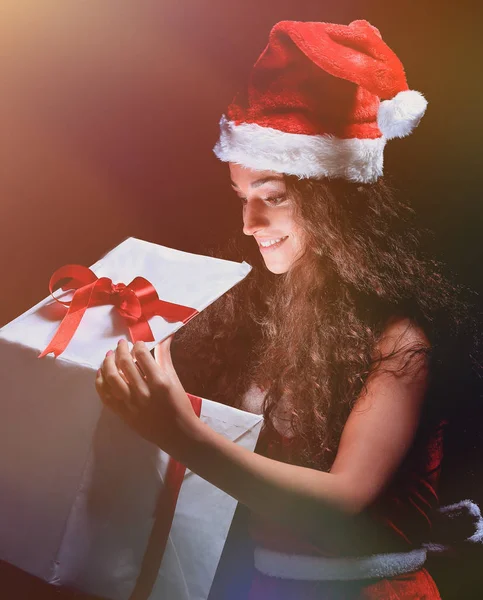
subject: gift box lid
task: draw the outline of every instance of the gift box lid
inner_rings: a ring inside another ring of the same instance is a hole
[[[250,265],[176,250],[138,239],[129,237],[90,267],[97,277],[109,277],[114,284],[120,283],[129,284],[135,277],[144,277],[154,286],[161,300],[193,308],[200,312],[245,277],[251,269]],[[114,349],[119,339],[131,341],[126,323],[113,305],[88,307],[75,334],[64,351],[56,360],[66,360],[98,369],[108,350]],[[0,330],[0,339],[32,348],[41,352],[48,346],[68,309],[49,296]],[[148,320],[155,341],[146,343],[149,349],[182,327],[183,322],[169,323],[159,315]],[[63,292],[59,289],[55,294],[57,298],[68,302],[72,297],[72,291]],[[53,356],[49,355],[41,360],[53,360]]]

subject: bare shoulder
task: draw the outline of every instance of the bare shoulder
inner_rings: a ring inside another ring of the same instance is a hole
[[[388,321],[381,337],[378,345],[381,351],[390,351],[399,350],[404,348],[413,346],[429,348],[430,344],[428,339],[423,329],[413,320],[408,317],[393,317]]]
[[[384,359],[381,364],[385,366],[385,371],[389,370],[414,377],[418,372],[422,378],[426,374],[428,363],[428,352],[431,346],[427,336],[422,327],[408,317],[394,317],[388,321],[375,349],[375,359]],[[381,365],[376,368],[377,372]]]

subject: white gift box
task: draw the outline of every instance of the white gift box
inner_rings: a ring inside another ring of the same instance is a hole
[[[0,431],[0,558],[52,583],[66,585],[113,600],[128,600],[135,587],[155,519],[155,511],[170,457],[140,437],[102,404],[94,388],[95,373],[109,348],[114,349],[119,338],[128,338],[126,324],[111,305],[88,308],[72,340],[60,356],[37,357],[54,336],[66,310],[50,296],[0,330],[0,369],[2,385]],[[187,469],[183,481],[167,545],[149,599],[201,600],[207,598],[237,502]],[[162,300],[202,310],[250,272],[250,265],[190,254],[129,238],[90,268],[99,277],[110,277],[114,283],[127,283],[139,275],[151,282]],[[262,424],[261,417],[203,399],[200,419],[233,441],[253,450]],[[149,349],[183,325],[156,316],[148,321],[156,341],[147,344]],[[65,300],[73,294],[65,292],[59,296]]]

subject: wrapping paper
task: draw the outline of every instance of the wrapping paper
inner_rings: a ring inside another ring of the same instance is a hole
[[[82,481],[71,511],[50,578],[51,582],[73,586],[84,591],[109,598],[127,600],[134,588],[154,521],[157,496],[165,478],[169,456],[130,431],[124,423],[108,410],[104,410],[98,422],[92,447],[82,477]],[[176,506],[176,510],[168,541],[158,575],[149,598],[153,600],[173,599],[180,600],[206,600],[208,595],[236,507],[235,500],[187,469]],[[201,419],[216,431],[242,446],[253,451],[262,423],[262,417],[202,399]]]
[[[125,324],[112,306],[89,307],[73,339],[59,357],[36,358],[51,339],[67,310],[50,296],[0,330],[0,375],[2,383],[0,431],[0,558],[54,584],[64,584],[114,600],[127,600],[135,587],[152,527],[169,457],[127,427],[116,415],[103,406],[94,388],[95,373],[108,349],[114,348],[119,338],[128,336]],[[207,598],[235,508],[236,501],[188,470],[184,478],[167,546],[150,598],[203,599]],[[249,265],[183,253],[130,237],[91,267],[97,276],[127,283],[139,275],[153,283],[161,299],[202,310],[250,272]],[[200,417],[217,431],[253,451],[261,425],[261,417],[203,399]],[[156,340],[147,346],[152,347],[183,325],[154,317],[149,322]]]

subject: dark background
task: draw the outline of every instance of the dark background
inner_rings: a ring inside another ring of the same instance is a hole
[[[225,168],[210,151],[218,135],[218,119],[265,45],[270,27],[281,19],[346,22],[363,17],[379,28],[384,38],[405,64],[410,87],[423,92],[429,101],[428,112],[412,137],[388,142],[384,166],[397,188],[410,197],[423,225],[434,231],[433,250],[447,263],[459,282],[481,294],[483,290],[481,229],[483,225],[483,207],[480,190],[483,88],[481,22],[474,3],[350,1],[254,0],[3,0],[0,9],[0,243],[2,294],[0,325],[8,322],[47,295],[51,272],[67,262],[89,265],[129,235],[188,251],[201,252],[205,246],[225,241],[240,224],[239,205],[230,192]],[[448,500],[471,496],[483,502],[483,470],[480,466],[481,385],[470,380],[457,401],[463,407],[459,435],[453,434],[453,459],[445,487]],[[471,576],[460,570],[454,576],[459,586]]]
[[[129,235],[195,252],[207,241],[225,240],[239,223],[238,205],[230,195],[225,169],[210,152],[218,133],[218,119],[265,45],[270,27],[279,19],[322,20],[344,23],[364,17],[377,27],[405,65],[410,87],[422,91],[430,102],[427,113],[413,136],[389,142],[385,152],[386,169],[402,192],[410,195],[424,223],[436,232],[439,254],[448,262],[462,281],[481,291],[483,245],[480,240],[483,212],[480,190],[483,87],[481,75],[483,54],[479,18],[468,3],[402,2],[269,0],[98,0],[92,2],[77,0],[3,0],[0,10],[0,208],[3,297],[0,324],[4,324],[47,295],[47,284],[52,271],[66,263],[90,264]]]

